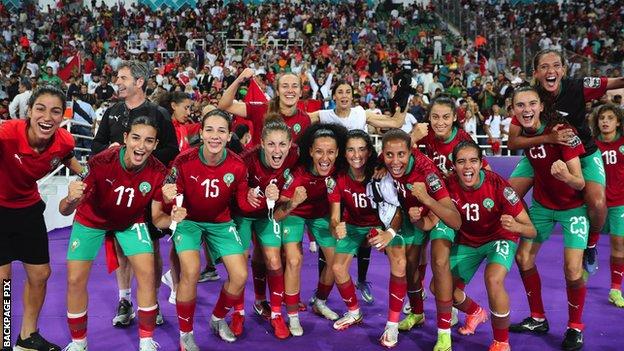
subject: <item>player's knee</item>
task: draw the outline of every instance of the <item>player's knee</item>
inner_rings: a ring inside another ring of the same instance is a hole
[[[502,288],[503,286],[504,277],[499,275],[490,274],[485,276],[485,282],[487,287],[489,291],[495,290],[493,291],[498,290]]]
[[[518,251],[515,256],[515,259],[518,266],[520,270],[527,270],[533,267],[534,263],[532,257],[529,252],[524,252]]]
[[[246,268],[241,268],[243,269],[237,269],[230,273],[229,274],[229,279],[231,283],[235,287],[239,288],[243,289],[242,288],[247,280],[248,276],[248,273]]]
[[[564,267],[564,273],[567,280],[569,280],[573,281],[578,279],[582,277],[582,265],[575,262],[565,262]]]
[[[346,271],[346,264],[344,263],[338,262],[334,262],[332,265],[332,271],[336,277],[342,277],[345,275]]]
[[[432,270],[435,272],[445,272],[450,270],[450,266],[449,257],[444,255],[439,255],[441,256],[432,257]]]
[[[35,268],[31,268],[27,270],[27,274],[28,284],[37,286],[45,285],[51,273],[51,269],[50,269],[49,265],[42,265]]]
[[[293,270],[297,270],[301,268],[302,260],[302,258],[300,254],[296,254],[294,255],[290,255],[287,259],[287,263],[290,269]]]
[[[266,263],[268,269],[271,270],[277,270],[281,268],[281,257],[277,255],[270,255],[272,256],[267,256]]]

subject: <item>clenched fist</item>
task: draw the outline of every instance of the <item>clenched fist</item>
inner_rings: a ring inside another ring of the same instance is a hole
[[[345,238],[347,233],[346,228],[346,223],[344,222],[340,222],[335,228],[336,239],[341,239]]]
[[[408,212],[410,219],[411,222],[414,223],[421,219],[422,218],[422,214],[423,208],[421,207],[411,207]]]
[[[82,199],[83,196],[86,189],[86,184],[80,180],[76,180],[69,183],[68,190],[67,201],[71,203],[74,203]]]
[[[291,199],[293,207],[296,207],[302,203],[307,199],[307,192],[304,186],[299,186],[295,189],[294,194],[292,200]]]
[[[171,203],[175,198],[177,194],[177,185],[175,184],[164,184],[162,188],[163,199],[165,203]]]
[[[551,174],[557,179],[564,182],[568,179],[570,173],[565,162],[561,160],[557,160],[552,164],[551,169]]]

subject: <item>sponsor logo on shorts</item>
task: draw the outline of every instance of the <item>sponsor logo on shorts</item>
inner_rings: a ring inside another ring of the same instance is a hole
[[[426,182],[433,193],[437,192],[438,191],[442,188],[442,183],[440,179],[437,174],[433,173],[431,173],[426,176]]]
[[[515,205],[516,204],[520,201],[518,196],[516,192],[510,187],[506,187],[503,192],[504,197],[508,200],[511,205]]]
[[[139,184],[139,190],[142,194],[144,196],[151,191],[151,184],[148,182],[145,181]]]
[[[75,252],[76,249],[80,246],[80,242],[79,239],[74,239],[71,244],[71,251],[74,252]]]
[[[231,173],[227,173],[223,176],[223,180],[229,188],[232,183],[233,183],[235,178],[233,174]]]

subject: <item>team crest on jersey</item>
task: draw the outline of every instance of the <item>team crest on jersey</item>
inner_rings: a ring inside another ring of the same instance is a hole
[[[624,145],[623,145],[619,147],[619,149],[620,153],[624,154]]]
[[[483,200],[483,205],[489,212],[494,206],[494,202],[491,198],[487,198]]]
[[[508,200],[511,205],[515,205],[516,204],[520,201],[518,196],[516,192],[510,187],[506,187],[503,192],[504,197]]]
[[[74,241],[72,241],[71,246],[71,251],[74,252],[80,245],[80,240],[78,239],[74,239]]]
[[[293,125],[293,131],[298,135],[301,130],[301,125],[299,123],[295,123],[297,124]]]
[[[336,185],[336,181],[331,177],[326,177],[325,180],[327,191],[329,194],[333,193],[334,190]]]
[[[404,186],[410,191],[414,190],[413,189],[413,185],[412,183],[408,183]]]
[[[149,182],[143,181],[145,182],[140,183],[138,188],[139,190],[142,194],[144,196],[151,191],[151,185]]]
[[[50,162],[50,165],[51,169],[55,169],[56,167],[60,165],[61,161],[62,160],[58,157],[54,157]]]
[[[435,173],[431,173],[426,176],[426,181],[429,187],[433,193],[434,193],[441,189],[442,187],[442,183],[439,177]]]
[[[226,173],[223,177],[223,181],[225,182],[228,187],[233,183],[235,178],[233,174],[231,173]]]
[[[599,88],[601,84],[601,79],[598,77],[585,77],[583,81],[583,84],[584,88]]]

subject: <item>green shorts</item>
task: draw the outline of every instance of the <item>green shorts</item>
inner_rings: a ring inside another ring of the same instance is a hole
[[[589,225],[585,205],[580,207],[567,210],[554,210],[546,208],[533,199],[532,204],[529,210],[529,216],[537,231],[537,236],[533,239],[521,239],[524,240],[533,241],[540,244],[548,240],[552,232],[555,223],[559,222],[563,230],[565,248],[576,249],[585,249],[587,244]]]
[[[608,212],[604,226],[602,232],[617,236],[624,236],[624,206],[615,206],[608,208]]]
[[[356,255],[359,249],[363,242],[367,241],[367,236],[369,232],[372,227],[364,227],[346,224],[347,230],[347,234],[345,238],[337,240],[335,253],[343,253],[347,254]]]
[[[221,223],[211,223],[197,222],[189,220],[184,220],[177,225],[177,229],[173,236],[173,242],[178,253],[185,251],[192,250],[199,251],[202,240],[204,240],[211,255],[213,263],[217,262],[220,257],[245,253],[245,247],[233,221]]]
[[[321,247],[336,247],[336,240],[332,235],[329,229],[329,219],[326,217],[311,219],[307,219],[294,215],[292,215],[285,218],[282,222],[282,235],[286,241],[283,242],[301,242],[303,237],[304,227],[307,226],[308,230],[312,233],[317,243]]]
[[[473,247],[459,244],[452,247],[450,254],[450,265],[453,276],[461,278],[464,283],[468,284],[478,269],[483,260],[487,258],[487,264],[497,263],[501,265],[509,272],[514,260],[516,250],[518,245],[514,242],[510,240],[497,240],[486,243],[479,247]]]
[[[426,241],[426,234],[421,230],[414,225],[409,219],[409,215],[405,211],[403,214],[403,219],[400,231],[395,237],[387,246],[402,246],[419,245],[423,245]]]
[[[455,231],[451,228],[446,225],[443,221],[438,221],[434,228],[429,232],[429,240],[443,239],[451,242],[452,244],[455,240]]]
[[[255,223],[258,218],[251,218],[239,216],[234,216],[233,220],[236,225],[241,241],[245,250],[249,249],[251,243],[252,233],[252,227],[255,231]]]
[[[95,259],[104,240],[107,230],[92,228],[83,225],[75,221],[72,227],[67,255],[67,260],[82,260],[91,261]],[[153,245],[147,227],[146,223],[137,223],[122,231],[115,231],[114,235],[123,251],[126,256],[131,256],[139,254],[148,253],[153,254]]]
[[[302,239],[302,236],[297,237],[296,235],[283,235],[283,225],[278,221],[276,227],[274,221],[267,218],[247,218],[246,220],[250,221],[249,229],[245,228],[244,230],[248,230],[251,235],[251,228],[255,231],[257,239],[260,245],[268,247],[280,247],[287,243],[292,242],[300,243]],[[243,230],[243,228],[239,226],[239,231]]]
[[[599,150],[580,159],[583,177],[584,177],[585,181],[589,181],[600,184],[604,187],[606,184],[606,179],[602,157]],[[523,156],[512,172],[510,178],[534,178],[534,171],[530,163],[527,158]]]

